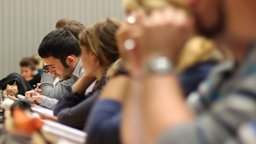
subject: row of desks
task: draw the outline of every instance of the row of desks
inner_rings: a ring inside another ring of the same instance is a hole
[[[32,105],[32,109],[34,113],[34,114],[38,115],[43,122],[43,126],[41,127],[40,132],[36,132],[31,135],[24,135],[15,131],[15,127],[13,125],[12,118],[10,112],[10,106],[14,101],[14,100],[6,98],[5,99],[1,104],[0,107],[0,143],[8,142],[8,144],[27,144],[25,143],[32,144],[49,144],[47,143],[56,144],[84,144],[85,142],[86,137],[86,133],[64,125],[57,122],[57,118],[53,116],[53,114],[51,110],[42,107],[37,105]]]

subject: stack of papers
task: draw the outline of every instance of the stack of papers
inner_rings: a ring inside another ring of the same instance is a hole
[[[47,120],[44,120],[44,124],[42,128],[43,132],[45,132],[56,136],[60,138],[69,140],[79,144],[84,144],[86,139],[86,133],[82,131],[75,129],[59,123]]]
[[[33,104],[31,108],[32,108],[33,112],[34,112],[38,113],[42,115],[49,116],[53,117],[53,111],[38,105]]]

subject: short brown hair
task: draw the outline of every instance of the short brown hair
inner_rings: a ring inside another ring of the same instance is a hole
[[[42,68],[44,66],[42,58],[38,55],[32,55],[31,59],[34,64],[37,68]]]
[[[120,22],[116,20],[107,18],[105,21],[99,21],[92,26],[88,28],[87,28],[80,33],[79,38],[80,45],[85,46],[86,46],[87,50],[88,51],[93,53],[97,58],[102,66],[109,66],[119,58],[119,54],[118,50],[117,43],[115,36],[115,34],[118,29],[120,25]]]
[[[186,1],[187,0],[123,0],[123,6],[126,12],[128,12],[140,10],[145,12],[149,12],[157,8],[161,8],[169,6],[172,6],[184,9],[185,10],[190,13],[191,13],[191,10]]]
[[[32,70],[36,70],[36,66],[35,65],[30,57],[26,57],[22,59],[19,64],[21,68],[22,67],[28,67]]]
[[[63,18],[59,20],[58,20],[55,26],[57,30],[58,29],[62,29],[70,31],[78,40],[78,36],[80,32],[84,29],[85,29],[85,26],[81,23],[77,21]]]

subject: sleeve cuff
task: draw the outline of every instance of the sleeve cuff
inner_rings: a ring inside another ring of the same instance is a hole
[[[44,106],[46,104],[47,98],[47,97],[42,95],[42,99],[40,105]]]
[[[40,104],[42,106],[47,108],[52,109],[54,108],[58,101],[57,99],[53,99],[46,96],[43,96],[42,94],[42,100]]]

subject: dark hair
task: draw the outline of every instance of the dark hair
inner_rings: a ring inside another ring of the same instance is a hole
[[[28,67],[32,70],[36,70],[36,65],[35,65],[30,57],[26,57],[22,59],[19,64],[21,68],[22,67]]]
[[[31,112],[32,112],[31,106],[30,102],[29,102],[26,100],[18,100],[20,101],[15,101],[11,106],[10,108],[12,117],[13,115],[14,109],[18,108],[25,111],[27,110]]]
[[[77,21],[63,18],[57,21],[55,26],[57,30],[58,29],[62,29],[70,31],[78,40],[78,36],[80,32],[84,29],[85,29],[85,26],[81,23]]]
[[[80,33],[79,38],[80,45],[85,46],[89,52],[92,52],[97,58],[102,66],[109,66],[119,58],[119,53],[115,36],[115,34],[118,29],[120,25],[120,22],[116,20],[112,19],[107,19],[104,21],[99,21],[92,26],[88,28],[87,28]]]
[[[68,66],[66,63],[66,58],[71,55],[76,55],[74,56],[79,57],[81,53],[81,48],[80,50],[79,44],[76,38],[68,30],[64,30],[63,29],[59,30],[56,30],[52,31],[45,36],[40,45],[38,50],[38,54],[43,58],[47,58],[51,56],[60,60],[63,65],[63,66],[67,68]]]

